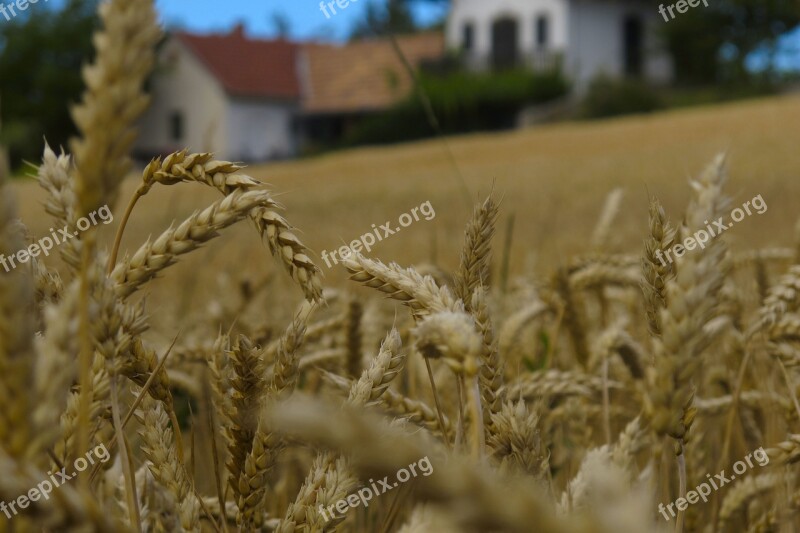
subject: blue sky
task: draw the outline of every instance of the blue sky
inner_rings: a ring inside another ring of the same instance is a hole
[[[238,21],[244,22],[249,35],[270,36],[275,33],[272,18],[274,14],[280,14],[287,18],[290,24],[291,36],[298,39],[318,38],[328,40],[344,40],[356,20],[361,18],[368,2],[376,0],[363,0],[351,1],[348,7],[327,18],[320,8],[320,0],[191,0],[191,8],[187,8],[188,0],[155,0],[163,21],[166,25],[176,25],[198,31],[226,31]],[[423,2],[413,7],[415,19],[423,24],[438,20],[444,13],[442,8]]]
[[[168,26],[177,26],[201,32],[226,31],[238,22],[243,22],[249,35],[272,36],[276,33],[272,17],[279,13],[289,21],[291,38],[300,39],[315,39],[341,41],[346,38],[352,26],[363,14],[368,3],[382,0],[351,0],[349,6],[342,10],[337,8],[337,14],[327,17],[320,9],[320,0],[192,0],[192,8],[187,10],[187,0],[155,0],[163,21]],[[800,69],[800,27],[784,40],[784,52],[777,62],[781,68]],[[412,4],[414,16],[419,23],[431,23],[441,19],[445,12],[445,7],[432,5],[429,1]],[[751,57],[750,65],[757,68],[761,58]]]
[[[337,9],[337,14],[327,18],[320,9],[320,0],[155,0],[164,25],[168,27],[179,27],[198,32],[227,32],[238,22],[244,23],[248,35],[266,37],[275,36],[273,16],[281,13],[290,23],[290,37],[298,40],[313,39],[332,41],[344,41],[354,23],[362,16],[369,1],[381,3],[386,0],[350,0],[350,5],[342,10]],[[780,68],[800,70],[800,27],[783,40],[783,52],[777,60]],[[440,20],[445,12],[444,7],[432,5],[428,2],[412,3],[414,16],[418,22],[425,24]],[[754,53],[749,62],[751,67],[757,68],[764,57]],[[64,0],[52,0],[51,5],[60,6]]]

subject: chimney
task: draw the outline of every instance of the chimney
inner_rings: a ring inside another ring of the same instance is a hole
[[[238,21],[232,30],[231,33],[233,35],[244,39],[245,37],[245,29],[244,24],[242,21]]]

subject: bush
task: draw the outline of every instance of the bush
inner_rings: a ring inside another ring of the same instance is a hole
[[[604,76],[599,76],[592,81],[583,102],[583,115],[588,118],[598,118],[637,113],[647,113],[663,108],[664,104],[656,90],[642,81],[630,79],[615,80]]]
[[[527,105],[545,102],[565,95],[570,87],[559,72],[537,73],[515,70],[497,73],[483,74],[459,72],[436,77],[428,74],[421,75],[420,85],[430,102],[440,128],[445,133],[461,133],[475,131],[503,129],[513,127],[517,113]],[[345,145],[351,145],[398,142],[428,137],[435,133],[431,126],[425,108],[416,93],[412,93],[405,99],[385,112],[366,118],[345,136]]]

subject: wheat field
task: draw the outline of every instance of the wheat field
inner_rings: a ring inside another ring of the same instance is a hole
[[[159,32],[151,0],[112,0],[102,5],[96,61],[84,73],[88,89],[72,113],[81,133],[63,151],[44,146],[27,182],[0,177],[0,252],[5,259],[29,249],[30,256],[0,276],[0,531],[555,532],[682,532],[794,531],[800,522],[798,367],[800,363],[800,245],[795,235],[800,97],[791,96],[588,124],[573,123],[499,135],[475,135],[387,148],[372,148],[250,169],[185,149],[136,169],[128,159]],[[329,269],[321,256],[425,202],[437,212]],[[71,235],[45,258],[33,250],[56,231]],[[724,233],[699,239],[719,218],[736,221]],[[113,206],[114,223],[84,224],[107,206]],[[759,210],[737,220],[733,213],[746,205]]]

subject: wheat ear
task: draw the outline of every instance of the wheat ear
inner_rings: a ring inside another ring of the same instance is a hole
[[[686,482],[684,444],[696,413],[693,403],[695,390],[693,380],[702,362],[701,354],[707,346],[708,336],[705,326],[714,316],[716,309],[716,296],[722,287],[725,276],[730,267],[724,243],[718,236],[705,249],[694,254],[687,254],[678,266],[676,278],[668,282],[666,288],[667,304],[661,316],[662,334],[656,343],[655,365],[649,369],[649,401],[646,406],[654,430],[660,435],[668,435],[675,440],[675,452],[678,460],[679,478],[682,498]],[[689,234],[705,227],[705,221],[713,219],[725,210],[728,202],[722,191],[727,177],[724,166],[724,157],[720,156],[704,172],[698,180],[691,183],[695,193],[687,211],[685,233]],[[684,514],[680,511],[676,520],[676,533],[682,532]]]
[[[227,418],[227,431],[229,458],[226,465],[230,475],[230,482],[234,497],[238,502],[240,495],[240,479],[247,455],[252,451],[253,441],[266,387],[263,365],[257,350],[245,336],[239,336],[230,346],[225,348],[232,371],[230,377],[231,394],[229,408],[225,414]]]
[[[539,415],[536,409],[530,409],[522,399],[515,403],[508,402],[503,405],[501,411],[492,416],[494,430],[487,440],[487,445],[494,460],[498,462],[502,468],[508,468],[529,474],[539,481],[546,481],[549,475],[549,455],[540,435]]]
[[[307,328],[307,324],[314,307],[306,303],[279,340],[275,357],[272,379],[270,385],[270,392],[274,397],[283,398],[293,392],[299,378],[299,348],[304,341]]]
[[[601,250],[605,248],[608,243],[612,225],[619,212],[624,194],[623,188],[616,188],[608,194],[602,208],[601,213],[594,227],[591,239],[592,248],[596,250]]]
[[[476,326],[482,338],[480,356],[479,387],[483,408],[483,420],[487,439],[493,433],[493,422],[492,415],[499,413],[503,399],[500,392],[504,384],[504,370],[501,362],[487,301],[486,289],[476,288],[471,297],[471,307]]]
[[[42,164],[38,167],[37,176],[38,183],[48,194],[44,204],[46,212],[52,216],[55,228],[75,228],[79,217],[76,213],[77,203],[75,192],[74,171],[70,156],[62,152],[59,156],[46,144],[43,155]],[[82,244],[81,240],[82,234],[79,234],[76,238],[70,239],[59,246],[60,255],[70,267],[75,269],[79,266]]]
[[[382,343],[376,358],[372,362],[369,368],[363,372],[361,376],[352,387],[348,396],[347,403],[354,405],[370,405],[375,403],[388,387],[391,382],[403,368],[406,355],[401,350],[401,343],[400,336],[396,329],[392,328]]]
[[[687,254],[679,265],[675,279],[668,282],[666,287],[667,305],[661,316],[663,329],[655,360],[655,366],[649,374],[650,380],[652,425],[658,434],[669,435],[679,441],[684,439],[695,413],[691,406],[694,396],[694,387],[692,379],[698,370],[701,362],[700,352],[704,345],[705,325],[712,318],[715,305],[713,297],[721,288],[727,263],[724,256],[726,249],[718,237],[704,250],[694,254]],[[712,219],[727,203],[721,191],[725,181],[722,159],[718,159],[694,185],[695,196],[688,211],[688,232],[705,227],[704,220]]]
[[[152,0],[112,0],[99,6],[103,29],[95,34],[94,42],[97,53],[93,64],[83,68],[83,76],[86,86],[81,103],[72,109],[72,116],[81,135],[69,143],[77,165],[75,188],[78,216],[83,216],[105,204],[112,205],[116,197],[118,185],[132,168],[128,156],[135,139],[134,123],[146,108],[149,99],[142,90],[145,79],[150,73],[155,61],[155,46],[161,35]]]
[[[482,204],[476,207],[465,231],[464,244],[462,249],[460,265],[454,276],[454,290],[455,296],[463,301],[467,310],[471,312],[471,299],[474,291],[480,286],[489,287],[491,248],[491,243],[498,213],[498,207],[490,196]]]
[[[115,260],[125,225],[137,201],[156,183],[168,185],[184,181],[194,181],[214,187],[227,197],[236,191],[249,191],[263,184],[248,176],[237,173],[242,167],[226,161],[214,161],[208,153],[188,154],[185,150],[171,154],[163,162],[156,158],[146,167],[142,179],[142,184],[135,193],[129,204],[119,228],[112,251],[111,258]],[[249,215],[262,237],[266,237],[271,253],[282,263],[289,274],[301,287],[307,300],[311,302],[320,302],[322,288],[319,270],[310,258],[310,252],[295,234],[296,230],[289,224],[287,220],[272,210],[270,206],[259,206],[251,211]]]
[[[483,424],[483,409],[480,392],[479,375],[481,362],[480,357],[483,347],[482,336],[478,333],[473,317],[463,312],[448,312],[435,313],[426,318],[415,328],[416,346],[419,351],[426,359],[440,359],[456,374],[460,397],[467,396],[472,423],[471,440],[472,453],[476,458],[484,455],[486,434]],[[459,410],[463,404],[459,401]],[[467,391],[463,390],[467,385]]]
[[[105,367],[105,360],[101,355],[96,353],[92,365],[92,374],[91,399],[89,417],[93,422],[89,436],[90,446],[100,441],[96,438],[102,427],[109,428],[110,416],[108,411],[110,398],[109,377]],[[68,397],[66,408],[60,418],[60,438],[56,443],[55,452],[63,464],[68,464],[85,452],[77,449],[76,441],[80,392],[71,392]]]
[[[180,462],[168,416],[162,404],[153,400],[149,396],[142,399],[141,410],[137,413],[137,417],[142,426],[140,433],[143,443],[142,451],[149,462],[148,466],[154,477],[171,493],[175,500],[182,529],[189,531],[199,531],[199,514],[200,504],[194,493],[194,488],[184,465]]]
[[[573,396],[581,396],[591,398],[599,394],[603,387],[603,380],[599,377],[579,371],[564,371],[552,369],[549,370],[527,373],[506,385],[502,392],[505,398],[514,399],[521,397],[527,400],[533,400],[539,398]],[[613,388],[623,388],[621,383],[610,381],[607,385]]]
[[[177,261],[178,256],[194,250],[204,243],[218,235],[218,231],[243,219],[256,206],[272,207],[276,205],[267,191],[234,191],[232,194],[214,203],[202,211],[197,211],[178,226],[169,229],[152,242],[148,241],[135,252],[132,257],[118,264],[110,276],[116,285],[116,293],[123,298],[127,297],[160,272]]]
[[[294,503],[290,504],[279,531],[291,531],[291,528],[306,527],[312,530],[322,524],[327,528],[334,527],[343,520],[345,516],[333,517],[329,522],[320,517],[319,506],[326,507],[344,497],[355,486],[356,480],[351,474],[347,460],[330,452],[325,452],[318,455]],[[400,351],[401,343],[399,332],[393,328],[386,336],[377,355],[370,366],[352,386],[345,404],[349,406],[361,406],[375,404],[401,369],[405,360],[405,354]]]
[[[650,201],[649,212],[649,225],[650,231],[645,243],[644,253],[641,264],[643,278],[641,287],[644,295],[645,310],[649,331],[654,336],[660,336],[662,330],[660,315],[666,304],[666,283],[675,276],[675,265],[666,257],[665,252],[671,249],[674,242],[675,231],[671,226],[663,208],[658,200],[654,198]]]
[[[380,403],[382,408],[394,417],[403,418],[410,422],[426,429],[435,435],[445,438],[440,428],[440,424],[436,411],[424,402],[408,397],[388,387],[380,397]],[[339,375],[323,371],[325,379],[341,391],[349,391],[352,386],[352,381]],[[452,433],[452,424],[447,416],[443,417],[446,434]]]
[[[586,532],[593,530],[587,521],[556,515],[550,502],[531,479],[501,477],[487,467],[458,456],[451,456],[445,461],[439,459],[442,448],[423,438],[420,432],[412,434],[358,408],[334,409],[318,400],[296,398],[271,410],[266,414],[274,427],[292,437],[319,444],[342,453],[357,449],[359,453],[352,455],[352,465],[361,477],[380,479],[384,476],[393,476],[401,468],[427,457],[432,466],[432,475],[418,477],[410,496],[415,501],[431,501],[439,503],[457,519],[461,527],[472,528],[479,524],[480,529],[486,531],[499,530],[520,533],[529,533],[533,523],[539,533]]]
[[[39,314],[39,324],[41,327],[43,309],[47,306],[58,303],[60,300],[64,291],[64,284],[58,272],[47,268],[43,262],[32,257],[31,262],[35,288],[35,299]]]
[[[245,460],[243,468],[238,479],[239,498],[238,502],[239,514],[237,520],[242,528],[259,530],[264,524],[264,500],[267,487],[267,477],[285,446],[284,440],[269,429],[264,418],[260,417],[253,438],[252,447]],[[273,377],[267,391],[267,403],[273,403],[280,399],[284,399],[292,394],[299,378],[298,363],[298,351],[303,342],[307,324],[313,305],[306,304],[281,337],[279,343]]]
[[[736,512],[745,507],[756,498],[762,494],[776,488],[781,483],[783,476],[776,472],[748,476],[743,480],[739,482],[727,492],[721,506],[718,523],[718,529],[724,532],[728,522],[731,520]]]
[[[354,254],[343,261],[343,265],[350,273],[350,279],[384,293],[390,298],[400,301],[411,308],[414,315],[419,317],[437,311],[452,311],[463,310],[463,304],[454,298],[447,287],[439,287],[431,276],[422,276],[412,268],[404,269],[395,263],[385,264],[379,261],[365,258],[359,254]]]

